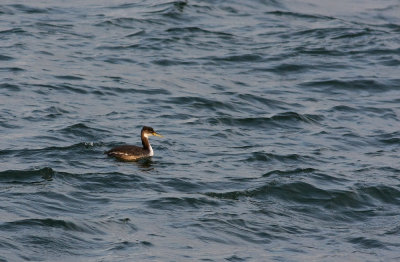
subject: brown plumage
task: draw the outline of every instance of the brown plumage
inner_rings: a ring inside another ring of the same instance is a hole
[[[155,132],[153,128],[144,126],[141,131],[141,138],[143,147],[136,146],[132,145],[124,145],[113,148],[105,153],[109,156],[114,157],[117,159],[125,161],[134,161],[144,157],[149,157],[154,155],[153,150],[149,142],[148,136],[157,136],[162,137],[161,135]]]

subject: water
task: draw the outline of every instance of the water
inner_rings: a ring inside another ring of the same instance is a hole
[[[0,261],[395,261],[400,259],[400,165],[398,160],[400,140],[400,6],[399,1],[299,1],[295,0],[213,1],[33,1],[6,1],[0,7]],[[166,137],[150,139],[156,156],[134,163],[119,162],[104,156],[103,151],[120,144],[140,144],[139,133],[143,125],[151,126]]]

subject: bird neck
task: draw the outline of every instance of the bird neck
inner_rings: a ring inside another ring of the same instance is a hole
[[[148,137],[144,135],[144,132],[142,132],[141,135],[142,144],[144,149],[151,149],[151,145],[150,145]]]

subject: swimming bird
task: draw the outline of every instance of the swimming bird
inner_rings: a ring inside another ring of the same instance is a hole
[[[132,145],[124,145],[113,148],[105,153],[109,156],[114,157],[119,160],[128,161],[133,161],[137,160],[141,158],[153,156],[154,154],[153,150],[149,142],[148,136],[154,136],[163,137],[163,136],[154,131],[153,127],[143,126],[141,133],[141,138],[143,147],[136,146]]]

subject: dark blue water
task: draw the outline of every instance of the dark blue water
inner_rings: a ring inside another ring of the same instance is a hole
[[[400,257],[400,4],[397,0],[371,1],[261,0],[233,1],[6,1],[0,2],[0,261],[398,261]],[[139,133],[143,125],[151,126],[166,137],[151,139],[155,157],[132,163],[119,162],[104,155],[104,151],[121,144],[140,144]]]

